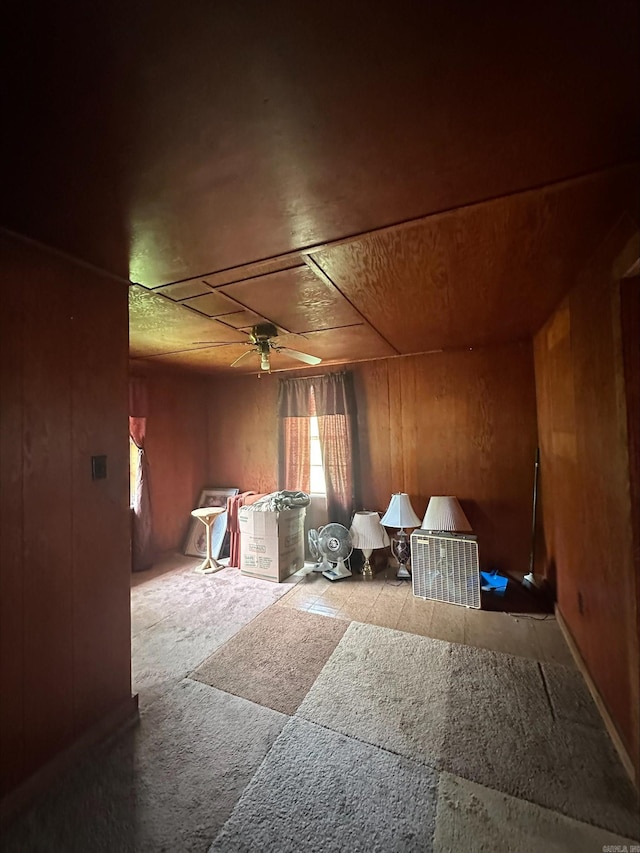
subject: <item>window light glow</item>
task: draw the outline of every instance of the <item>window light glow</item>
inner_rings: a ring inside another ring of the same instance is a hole
[[[324,472],[322,462],[322,457],[319,438],[318,424],[318,420],[315,416],[310,418],[310,493],[326,495],[326,486]]]

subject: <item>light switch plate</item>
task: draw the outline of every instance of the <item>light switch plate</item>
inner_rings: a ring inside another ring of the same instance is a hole
[[[107,455],[97,455],[91,457],[92,480],[106,479],[107,475]]]

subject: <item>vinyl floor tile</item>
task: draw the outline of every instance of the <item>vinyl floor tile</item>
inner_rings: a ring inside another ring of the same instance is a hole
[[[304,589],[296,590],[284,597],[289,605],[294,604],[295,606],[306,607],[316,602],[321,596],[315,592]]]
[[[434,605],[433,613],[429,628],[429,635],[436,639],[445,640],[451,642],[464,643],[464,608],[454,605],[444,604],[437,601]]]
[[[342,616],[351,620],[357,621],[366,622],[372,606],[368,603],[354,602],[353,601],[348,603],[339,611]]]
[[[530,618],[524,617],[516,617],[506,613],[471,609],[464,609],[464,642],[469,645],[526,657],[538,658],[539,652]]]
[[[317,602],[306,607],[306,612],[324,616],[333,617],[338,617],[340,612],[338,609],[325,604],[318,604]]]
[[[534,617],[530,620],[535,640],[541,659],[548,662],[556,663],[575,668],[575,662],[556,619],[552,616],[546,618]]]
[[[385,600],[383,596],[380,596],[372,607],[367,618],[367,622],[373,624],[391,628],[396,628],[401,617],[403,601]]]
[[[430,628],[431,614],[426,617],[423,615],[417,615],[411,614],[407,615],[403,612],[398,622],[397,629],[408,633],[426,637],[431,637]]]

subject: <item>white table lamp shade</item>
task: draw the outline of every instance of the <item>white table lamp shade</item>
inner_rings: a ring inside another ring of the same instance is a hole
[[[353,519],[350,531],[353,547],[362,550],[372,550],[385,547],[390,544],[388,535],[381,525],[379,516],[377,512],[363,511],[355,513]]]
[[[470,532],[472,528],[456,497],[452,496],[431,496],[421,527],[426,530],[439,531]]]
[[[392,495],[388,509],[381,520],[381,524],[387,527],[401,529],[407,527],[414,528],[420,526],[420,520],[414,511],[407,493],[397,493]]]

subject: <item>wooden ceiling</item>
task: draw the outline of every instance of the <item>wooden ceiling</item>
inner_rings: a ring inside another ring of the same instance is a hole
[[[517,7],[506,3],[431,2],[290,4],[283,1],[173,4],[135,1],[43,7],[39,17],[16,6],[8,74],[14,133],[4,135],[5,162],[12,165],[2,201],[4,224],[130,280],[131,358],[209,372],[224,370],[245,348],[246,330],[266,319],[283,331],[282,344],[320,356],[327,364],[520,339],[537,331],[620,216],[638,213],[640,128],[636,99],[640,89],[638,4],[621,0]],[[281,355],[273,358],[274,369],[303,365]],[[247,358],[237,370],[257,369]]]

